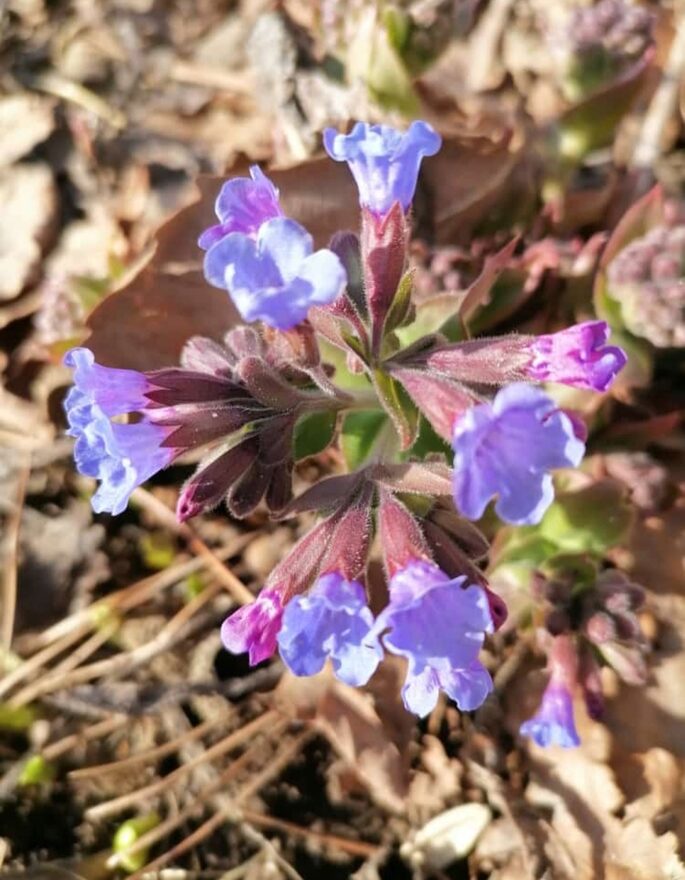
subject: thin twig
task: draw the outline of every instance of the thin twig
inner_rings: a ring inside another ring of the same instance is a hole
[[[221,586],[210,584],[197,596],[178,611],[151,641],[132,650],[76,669],[67,674],[57,671],[27,686],[10,699],[11,706],[20,706],[33,701],[38,697],[56,690],[62,690],[97,678],[123,674],[169,649],[196,612],[216,595]]]
[[[211,550],[197,534],[193,528],[186,523],[180,523],[176,520],[175,515],[168,507],[140,486],[134,492],[132,496],[133,503],[137,504],[164,526],[177,534],[184,539],[193,554],[204,558],[207,566],[232,596],[240,604],[249,604],[254,600],[254,596],[244,585],[220,560],[215,552]]]
[[[57,640],[32,656],[11,672],[6,675],[0,682],[0,698],[35,671],[39,669],[67,649],[74,643],[80,640],[89,630],[89,625],[87,621],[81,621],[79,625],[70,631],[65,633]]]
[[[213,760],[240,746],[261,730],[276,722],[280,718],[276,710],[269,710],[216,744],[200,755],[161,779],[145,787],[95,806],[86,811],[86,817],[91,820],[99,820],[115,814],[148,798],[159,795],[163,791],[172,786],[187,774],[190,770],[206,761]]]
[[[70,771],[69,776],[73,781],[78,781],[104,775],[102,774],[117,773],[126,770],[141,763],[151,764],[172,753],[188,743],[201,738],[215,727],[226,722],[229,713],[208,720],[177,737],[159,746],[143,751],[121,760]]]
[[[117,715],[92,724],[76,733],[71,734],[43,748],[41,755],[47,761],[51,761],[69,751],[76,746],[93,739],[99,739],[106,736],[129,723],[129,719],[124,715]]]
[[[351,855],[366,858],[375,856],[379,850],[378,846],[366,842],[347,839],[335,835],[313,831],[312,829],[297,825],[288,821],[244,809],[243,816],[250,824],[272,829],[306,839],[313,840],[320,844],[336,848]]]
[[[116,867],[124,856],[128,857],[148,848],[173,831],[186,821],[191,818],[201,809],[206,809],[209,798],[222,789],[256,758],[261,752],[263,748],[263,742],[256,742],[251,745],[239,758],[229,764],[212,782],[201,789],[190,804],[179,812],[158,825],[153,829],[140,837],[134,844],[123,853],[115,853],[108,861],[108,868]],[[274,727],[271,732],[271,736],[279,736],[287,727],[290,722],[284,721]]]
[[[16,496],[14,505],[7,517],[6,528],[6,545],[4,569],[4,574],[2,580],[2,618],[0,622],[0,643],[6,651],[10,650],[13,635],[16,610],[17,588],[17,567],[18,561],[20,525],[27,485],[31,467],[30,451],[22,456],[17,469],[18,475]]]

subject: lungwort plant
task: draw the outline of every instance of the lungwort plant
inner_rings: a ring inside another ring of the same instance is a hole
[[[65,358],[75,377],[65,405],[79,471],[100,481],[92,503],[97,512],[121,513],[134,488],[190,450],[205,453],[179,495],[177,515],[183,521],[224,502],[233,516],[244,517],[263,502],[276,518],[317,511],[321,519],[272,571],[255,602],[233,613],[222,626],[223,643],[230,652],[246,652],[254,665],[278,652],[295,675],[316,674],[329,659],[336,677],[353,686],[365,685],[388,652],[406,658],[405,706],[420,716],[430,713],[442,689],[463,711],[478,708],[492,689],[491,677],[478,656],[485,640],[506,618],[505,603],[492,592],[476,562],[487,553],[487,543],[474,524],[493,500],[496,514],[509,524],[538,524],[554,499],[553,471],[579,466],[584,453],[585,427],[577,416],[560,408],[540,385],[549,381],[603,393],[626,362],[622,349],[607,344],[608,326],[595,320],[545,335],[469,339],[464,321],[497,275],[497,255],[461,301],[461,320],[453,303],[443,323],[424,336],[425,320],[412,298],[412,276],[407,270],[411,207],[422,159],[438,152],[442,141],[430,125],[416,120],[404,134],[386,126],[357,123],[348,135],[328,129],[323,140],[330,159],[347,163],[359,190],[360,229],[335,233],[327,248],[315,250],[311,234],[282,210],[277,189],[259,168],[224,184],[215,203],[218,222],[200,237],[207,281],[225,290],[248,325],[230,330],[223,344],[204,338],[189,338],[178,367],[145,372],[102,367],[87,348],[72,349]],[[523,728],[539,742],[576,743],[569,695],[577,663],[568,639],[551,653],[551,683],[539,714]],[[326,477],[293,500],[291,482],[294,461],[338,442],[349,471]],[[368,577],[369,559],[381,555],[387,582],[387,593]]]

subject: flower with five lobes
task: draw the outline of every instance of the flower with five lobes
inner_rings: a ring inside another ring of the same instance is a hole
[[[329,156],[334,160],[347,162],[358,187],[361,206],[379,217],[387,214],[395,202],[399,203],[405,212],[409,209],[415,193],[420,165],[423,158],[438,153],[442,139],[428,123],[414,120],[406,132],[402,133],[387,125],[372,125],[358,121],[348,135],[342,134],[331,128],[324,131],[324,146]]]
[[[226,288],[243,319],[250,322],[259,320],[276,329],[287,330],[304,321],[311,307],[332,304],[342,292],[346,283],[346,273],[337,255],[326,248],[314,252],[312,236],[296,221],[281,216],[262,223],[255,237],[237,232],[227,235],[211,247],[205,258],[205,276],[210,283],[217,287]]]
[[[65,364],[74,369],[74,386],[67,395],[65,406],[69,427],[68,434],[76,439],[74,455],[78,470],[84,475],[94,477],[101,483],[92,500],[93,509],[97,512],[121,513],[125,508],[132,491],[156,472],[169,464],[178,453],[171,440],[174,428],[163,408],[151,412],[151,417],[132,425],[115,424],[109,417],[143,409],[151,404],[148,395],[154,392],[155,386],[145,375],[136,371],[107,368],[95,363],[93,353],[87,348],[74,348],[65,355]]]
[[[507,522],[522,525],[538,524],[554,497],[552,480],[549,471],[555,468],[578,466],[584,454],[584,443],[576,436],[572,420],[542,391],[521,383],[515,383],[499,391],[492,404],[481,404],[470,408],[455,422],[453,439],[454,459],[454,493],[457,508],[470,519],[479,519],[492,497],[499,496],[494,509]]]
[[[539,381],[551,381],[596,391],[606,391],[627,361],[626,353],[619,347],[607,345],[610,330],[605,321],[589,321],[552,334],[542,335],[534,338],[530,345],[532,359],[527,370],[529,378]]]
[[[346,284],[346,273],[337,255],[327,248],[314,252],[312,237],[299,223],[283,216],[276,187],[256,165],[250,169],[251,179],[235,178],[224,183],[216,202],[216,211],[220,223],[209,228],[200,236],[199,245],[207,251],[204,262],[205,277],[210,284],[227,290],[243,319],[249,322],[260,320],[273,328],[287,330],[304,321],[311,306],[329,305],[338,298]]]
[[[492,689],[492,682],[489,674],[478,658],[485,634],[494,630],[486,591],[476,585],[467,585],[466,577],[450,578],[433,563],[417,559],[396,572],[390,580],[390,602],[377,618],[376,630],[382,634],[383,644],[389,652],[406,658],[408,662],[407,678],[402,693],[405,707],[419,716],[427,715],[435,707],[441,688],[456,702],[460,709],[470,711],[479,707]]]
[[[373,616],[367,604],[364,588],[358,581],[347,581],[339,572],[330,572],[319,577],[309,593],[295,597],[286,605],[281,629],[277,638],[281,657],[294,674],[302,676],[312,675],[321,671],[327,659],[331,659],[334,672],[337,678],[350,685],[359,686],[366,684],[375,671],[383,652],[373,627]]]

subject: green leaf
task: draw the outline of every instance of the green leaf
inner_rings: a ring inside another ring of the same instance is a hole
[[[319,453],[332,443],[335,432],[337,413],[329,411],[321,411],[307,414],[299,418],[294,429],[293,449],[294,459],[299,460]]]
[[[418,112],[419,102],[413,87],[411,78],[393,41],[402,41],[399,18],[392,22],[392,35],[388,33],[387,24],[379,22],[373,14],[364,19],[348,49],[348,75],[353,79],[360,79],[364,81],[372,97],[382,106],[388,109],[395,109],[408,116],[414,116]]]
[[[558,554],[558,544],[536,533],[530,534],[531,529],[523,529],[513,529],[509,539],[497,557],[497,567],[503,564],[527,563],[532,567],[537,567]]]
[[[374,370],[373,377],[375,390],[383,407],[391,418],[399,436],[401,448],[405,450],[412,446],[416,438],[419,424],[419,412],[401,385],[389,375],[381,370]]]
[[[135,853],[127,853],[138,841],[141,837],[161,823],[157,813],[151,813],[128,820],[119,826],[114,835],[112,843],[113,852],[117,854],[121,866],[129,873],[133,873],[141,869],[149,861],[149,848],[146,847]]]
[[[538,528],[539,534],[553,542],[563,551],[575,553],[589,552],[602,555],[625,539],[634,519],[634,512],[621,487],[609,479],[594,484],[584,489],[570,493],[560,494],[545,515]]]
[[[401,279],[389,310],[385,320],[384,330],[386,334],[390,333],[405,323],[410,316],[412,303],[411,296],[413,288],[413,274],[411,270],[404,273]]]
[[[56,769],[53,764],[49,763],[40,755],[34,755],[27,759],[22,768],[18,780],[18,786],[24,786],[35,785],[52,782],[56,775]]]
[[[160,571],[165,569],[173,563],[176,557],[177,549],[175,544],[168,532],[156,531],[142,536],[139,542],[139,551],[146,567],[153,570]]]
[[[430,453],[445,453],[451,462],[452,451],[448,444],[437,434],[425,417],[420,416],[419,426],[416,439],[410,450],[402,454],[400,458],[404,459],[408,458],[424,460]]]
[[[16,707],[10,706],[4,703],[0,703],[0,730],[5,730],[19,732],[27,730],[36,718],[36,711],[30,706],[22,706]]]
[[[341,329],[340,335],[348,347],[365,363],[368,361],[368,355],[362,343],[358,338],[358,337],[344,329]]]
[[[366,461],[372,453],[384,430],[388,425],[388,417],[382,410],[364,410],[350,413],[345,417],[341,434],[341,447],[349,470],[353,471]]]

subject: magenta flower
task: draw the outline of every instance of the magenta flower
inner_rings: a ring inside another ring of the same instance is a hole
[[[454,494],[456,505],[463,515],[471,519],[480,519],[490,499],[497,496],[495,510],[502,519],[519,526],[538,523],[552,501],[554,493],[550,470],[561,467],[578,466],[584,454],[584,443],[576,436],[571,420],[542,391],[521,383],[516,383],[500,390],[491,404],[480,404],[469,409],[455,423],[453,439],[454,459]]]
[[[283,611],[280,594],[277,590],[264,588],[254,602],[239,609],[225,620],[221,628],[221,637],[223,645],[229,652],[237,654],[248,652],[250,665],[255,665],[269,658],[275,653],[277,646],[277,637],[281,626]]]
[[[304,228],[291,219],[277,217],[262,224],[255,238],[238,232],[227,235],[212,247],[205,257],[205,274],[208,281],[215,286],[227,289],[233,301],[245,321],[262,320],[271,327],[283,330],[290,329],[305,319],[311,306],[331,304],[342,292],[346,283],[346,273],[339,259],[332,251],[325,249],[313,252],[313,239]]]
[[[555,745],[567,748],[578,747],[580,741],[575,725],[572,696],[569,690],[564,684],[553,677],[544,692],[538,712],[533,717],[522,724],[520,728],[520,733],[534,740],[539,746],[546,747]]]
[[[281,657],[294,674],[301,676],[313,675],[321,671],[327,659],[331,659],[335,676],[345,683],[355,686],[363,685],[370,679],[382,657],[382,650],[373,627],[373,616],[367,604],[363,586],[358,581],[349,581],[336,572],[330,572],[320,577],[309,592],[295,597],[287,604],[278,641]]]
[[[331,128],[325,130],[323,138],[326,151],[334,160],[347,162],[357,185],[362,207],[369,209],[373,214],[382,216],[388,213],[395,202],[399,202],[403,209],[407,211],[413,199],[422,157],[436,154],[441,146],[441,138],[427,122],[414,121],[406,132],[402,133],[389,126],[357,122],[349,134],[342,134]]]
[[[415,560],[394,575],[390,582],[390,602],[377,618],[375,631],[382,634],[382,641],[388,651],[406,658],[408,662],[407,676],[402,692],[404,704],[409,711],[424,717],[435,707],[440,689],[444,690],[462,710],[471,711],[481,705],[492,688],[490,675],[477,658],[486,633],[493,630],[488,600],[484,590],[474,585],[467,585],[465,576],[451,579],[433,563]]]
[[[627,362],[627,356],[620,347],[606,345],[610,332],[608,325],[602,321],[589,321],[552,334],[542,335],[533,339],[530,345],[532,357],[527,374],[536,381],[553,381],[576,387],[599,391],[606,391]]]
[[[251,235],[256,234],[263,223],[270,219],[282,216],[278,190],[258,166],[254,165],[250,169],[251,178],[234,178],[224,183],[216,200],[215,210],[220,223],[205,230],[200,237],[198,243],[201,248],[208,250],[228,234],[235,232]]]

